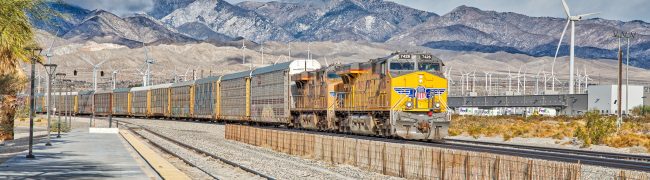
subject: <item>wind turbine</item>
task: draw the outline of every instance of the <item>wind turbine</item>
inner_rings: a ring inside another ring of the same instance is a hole
[[[116,89],[117,73],[120,73],[118,72],[122,70],[117,68],[116,68],[111,64],[110,68],[111,68],[112,73],[113,89]]]
[[[484,89],[486,93],[486,95],[490,95],[491,94],[490,92],[492,83],[491,82],[491,73],[486,71],[484,71],[485,77],[485,85]]]
[[[554,71],[554,67],[561,44],[564,36],[569,25],[571,25],[570,56],[570,69],[569,76],[570,74],[569,85],[569,94],[574,94],[574,66],[574,62],[575,32],[575,22],[582,20],[584,17],[597,14],[599,13],[591,13],[573,16],[571,14],[568,6],[564,0],[562,0],[562,6],[563,4],[564,11],[567,17],[567,22],[562,32],[555,54],[552,66],[551,76],[555,77]],[[553,85],[552,89],[554,92],[554,85],[555,81],[553,81]]]
[[[93,63],[89,60],[82,56],[81,55],[81,59],[89,64],[93,67],[93,90],[96,91],[97,91],[97,72],[101,66],[103,64],[109,60],[110,60],[110,52],[107,57],[102,61],[96,64]]]

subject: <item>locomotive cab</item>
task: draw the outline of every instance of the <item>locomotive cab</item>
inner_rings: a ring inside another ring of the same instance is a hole
[[[446,108],[447,92],[446,94],[447,82],[441,70],[444,65],[440,59],[434,57],[430,54],[422,53],[396,53],[393,57],[387,59],[388,68],[392,90],[391,97],[391,123],[395,125],[393,128],[394,134],[402,138],[411,139],[441,140],[446,137],[449,124],[449,119]]]

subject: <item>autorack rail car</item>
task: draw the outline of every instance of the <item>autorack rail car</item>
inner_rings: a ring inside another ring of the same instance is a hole
[[[442,61],[428,53],[397,52],[382,58],[372,59],[364,63],[337,64],[324,67],[316,60],[295,60],[240,72],[190,81],[107,91],[98,91],[95,96],[95,110],[97,115],[111,114],[121,116],[185,119],[194,119],[283,126],[391,137],[398,137],[407,139],[440,140],[446,136],[450,118],[447,112],[447,81],[440,70],[444,65]],[[78,93],[78,114],[91,114],[89,103],[93,91],[83,91]]]
[[[128,102],[131,102],[131,97],[130,88],[118,88],[113,90],[113,94],[112,99],[113,97],[112,106],[112,113],[115,115],[122,116],[126,116],[130,115],[131,104]]]

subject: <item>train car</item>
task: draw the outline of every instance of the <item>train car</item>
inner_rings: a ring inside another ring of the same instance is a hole
[[[55,114],[69,114],[74,115],[75,113],[76,101],[78,92],[56,92],[58,93],[53,93],[53,98],[55,98],[53,101],[54,106],[56,110]]]
[[[292,75],[307,71],[313,71],[321,68],[320,62],[313,60],[295,60],[256,69],[252,71],[250,79],[250,119],[255,122],[288,124],[292,123],[293,118],[290,111],[293,106],[291,102],[291,97],[295,92],[295,88],[291,88],[296,85],[291,79]]]
[[[93,114],[93,95],[94,91],[90,90],[86,90],[88,91],[81,91],[78,93],[77,100],[76,114],[79,115],[89,115]]]
[[[113,102],[112,111],[113,115],[122,116],[129,116],[131,113],[131,97],[130,88],[118,88],[113,90]]]
[[[194,87],[195,81],[186,81],[172,84],[170,88],[170,117],[175,118],[193,118],[194,104]]]
[[[47,108],[46,103],[47,103],[45,94],[41,93],[35,93],[34,96],[34,112],[37,113],[47,113]],[[29,99],[28,102],[29,104]]]
[[[130,89],[131,99],[129,105],[130,103],[130,111],[129,115],[131,116],[138,117],[148,117],[150,114],[150,91],[150,87],[134,87]]]
[[[292,76],[292,80],[296,82],[296,92],[293,97],[295,102],[295,107],[293,110],[293,116],[297,117],[297,120],[301,127],[309,129],[326,130],[338,130],[338,125],[335,116],[335,110],[339,107],[337,101],[335,88],[342,83],[341,77],[336,74],[336,70],[342,66],[340,65],[333,65],[317,71],[308,72],[304,72]]]
[[[172,84],[173,83],[169,83],[167,84],[163,84],[151,86],[149,92],[150,90],[150,107],[149,109],[150,113],[150,117],[156,117],[160,118],[165,117],[170,117],[170,88]]]
[[[107,116],[112,115],[112,111],[113,97],[112,99],[113,91],[111,90],[99,90],[94,93],[94,109],[95,115],[100,116]]]
[[[213,77],[215,76],[196,80],[194,86],[194,108],[193,112],[194,118],[203,119],[216,119],[218,115],[218,111],[219,93],[219,82],[221,76],[217,77]]]
[[[250,120],[250,76],[253,71],[242,71],[244,72],[233,73],[235,74],[224,75],[221,79],[219,88],[220,98],[219,114],[218,119],[224,120],[245,121]]]

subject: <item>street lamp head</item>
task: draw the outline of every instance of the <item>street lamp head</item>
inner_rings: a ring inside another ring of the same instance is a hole
[[[44,64],[43,66],[45,67],[47,74],[51,76],[55,73],[57,66],[56,64]]]

